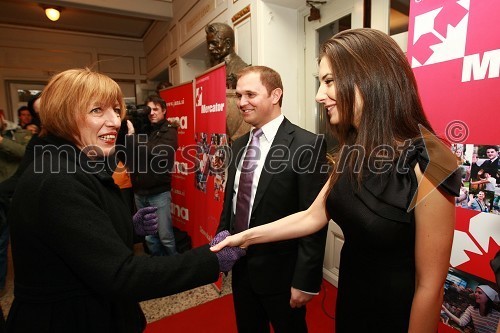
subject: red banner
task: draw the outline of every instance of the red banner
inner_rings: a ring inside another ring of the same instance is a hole
[[[419,90],[429,117],[437,133],[446,135],[454,142],[467,142],[479,144],[499,143],[498,130],[495,129],[492,117],[497,113],[493,111],[500,104],[500,94],[497,93],[500,87],[500,34],[494,32],[499,32],[500,24],[498,17],[500,4],[493,0],[435,0],[431,1],[411,1],[408,52],[408,57],[419,82]]]
[[[171,122],[178,124],[178,148],[176,152],[174,168],[172,175],[172,199],[171,212],[174,225],[180,229],[185,231],[192,235],[195,227],[195,222],[193,214],[196,206],[193,196],[194,189],[192,184],[194,183],[194,175],[193,171],[194,167],[193,159],[189,157],[189,150],[193,149],[195,125],[194,124],[194,108],[193,85],[192,80],[190,82],[165,89],[160,92],[160,96],[166,101],[167,107],[167,119]]]
[[[194,231],[192,243],[196,246],[205,244],[212,239],[215,234],[219,221],[224,198],[224,190],[226,179],[224,164],[227,153],[226,118],[226,72],[224,63],[213,68],[195,79],[195,112],[196,116],[195,139],[197,147],[196,158],[198,164],[194,177],[196,209],[196,219],[199,223],[198,229]]]
[[[492,0],[444,0],[422,1],[416,0],[411,2],[408,44],[408,57],[418,81],[420,94],[427,114],[437,134],[447,138],[453,144],[452,149],[461,160],[462,180],[461,196],[456,199],[457,220],[449,271],[445,286],[444,306],[456,317],[460,317],[469,305],[474,305],[474,292],[486,284],[493,289],[492,298],[498,291],[489,262],[500,248],[500,178],[498,158],[500,139],[496,121],[500,99],[500,40],[500,21],[498,17],[500,2]],[[446,312],[442,310],[439,333],[462,331],[476,332],[484,330],[483,324],[468,322],[461,325],[452,319]]]

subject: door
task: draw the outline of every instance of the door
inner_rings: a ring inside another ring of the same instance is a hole
[[[326,4],[319,7],[321,18],[320,20],[309,21],[309,11],[304,11],[304,33],[305,37],[304,50],[304,106],[305,113],[303,117],[305,124],[305,128],[313,132],[323,134],[325,134],[329,151],[336,145],[336,140],[328,133],[328,122],[322,107],[314,100],[319,83],[317,75],[318,67],[318,53],[321,43],[340,31],[352,28],[362,27],[363,17],[363,0],[341,0],[339,1],[330,1]],[[329,223],[327,241],[325,249],[325,257],[323,267],[323,275],[325,279],[334,285],[338,287],[338,282],[340,258],[340,252],[344,242],[344,238],[341,229],[332,219]]]

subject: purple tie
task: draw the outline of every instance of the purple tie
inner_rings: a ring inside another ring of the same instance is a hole
[[[254,171],[261,154],[259,147],[259,137],[263,134],[262,129],[253,130],[252,139],[248,147],[242,165],[238,189],[235,217],[235,232],[240,232],[247,229],[250,214],[250,203]]]

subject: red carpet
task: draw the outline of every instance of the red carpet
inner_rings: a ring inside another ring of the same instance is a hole
[[[199,333],[236,333],[236,328],[235,319],[232,301],[232,295],[228,295],[220,298],[151,323],[147,327],[145,333],[162,333],[166,332]],[[334,313],[334,305],[337,293],[337,289],[325,280],[320,294],[314,297],[307,307],[307,317],[308,329],[310,333],[330,333],[334,332],[334,320],[331,318]]]

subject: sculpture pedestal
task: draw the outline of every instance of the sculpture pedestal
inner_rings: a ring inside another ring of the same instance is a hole
[[[244,121],[242,117],[239,109],[237,105],[237,99],[235,89],[226,89],[226,132],[232,142],[241,136],[249,132],[252,126]]]

